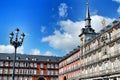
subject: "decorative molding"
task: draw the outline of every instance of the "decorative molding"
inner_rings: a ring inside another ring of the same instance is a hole
[[[114,46],[114,42],[112,43],[110,43],[109,46],[110,47]]]
[[[120,40],[119,38],[116,42],[116,43],[120,44]]]

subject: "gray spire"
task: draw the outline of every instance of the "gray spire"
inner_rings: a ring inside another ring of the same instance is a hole
[[[86,16],[85,23],[85,27],[91,27],[91,21],[89,9],[89,5],[88,0],[86,2]]]

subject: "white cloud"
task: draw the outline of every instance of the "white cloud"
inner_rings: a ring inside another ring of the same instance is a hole
[[[40,50],[36,49],[32,49],[30,54],[33,55],[40,55]]]
[[[68,7],[66,3],[61,3],[59,7],[58,8],[59,12],[59,16],[62,17],[66,17],[68,15],[67,11]]]
[[[115,1],[119,3],[120,3],[120,0],[113,0],[111,1]]]
[[[41,30],[40,30],[42,33],[45,32],[46,27],[45,26],[41,26]]]
[[[120,14],[120,5],[117,10],[118,14]]]
[[[0,45],[0,53],[14,53],[15,51],[14,47],[10,45]],[[17,53],[19,53],[23,54],[24,52],[24,47],[22,46],[17,48]]]
[[[85,22],[83,21],[78,21],[74,22],[68,19],[69,20],[63,21],[58,22],[58,26],[59,24],[61,28],[60,30],[55,30],[53,35],[52,35],[42,38],[42,42],[49,42],[49,45],[54,48],[57,49],[63,50],[67,52],[73,49],[74,48],[76,48],[80,43],[79,37],[78,36],[80,33],[81,28],[82,28],[85,26]],[[95,16],[91,16],[92,20],[91,25],[92,25],[92,29],[93,27],[96,31],[97,32],[101,31],[99,30],[103,28],[101,22],[104,18],[106,21],[106,25],[107,25],[115,19],[113,19],[109,18],[100,16],[98,15],[93,15]]]
[[[46,51],[44,55],[49,56],[56,56],[56,55],[49,51]]]
[[[105,19],[105,23],[107,23],[104,25],[107,25],[111,23],[114,19],[113,17],[112,19],[110,18],[101,16],[95,15],[90,18],[92,19],[91,22],[92,28],[94,28],[96,32],[99,32],[104,26],[102,24],[102,20]]]

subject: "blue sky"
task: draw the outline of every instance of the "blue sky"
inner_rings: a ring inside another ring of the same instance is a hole
[[[84,28],[85,11],[86,7],[85,2],[86,4],[86,0],[0,0],[0,48],[0,52],[3,53],[12,53],[14,52],[14,48],[9,44],[9,33],[13,31],[18,27],[20,30],[20,35],[23,31],[26,34],[25,39],[22,46],[18,48],[18,52],[21,53],[27,54],[44,55],[50,55],[63,56],[70,51],[71,51],[79,45],[79,39],[78,35],[80,34],[80,30],[83,26]],[[120,0],[89,0],[90,11],[92,20],[92,26],[98,33],[102,26],[101,22],[104,18],[106,21],[106,25],[108,24],[120,16]]]

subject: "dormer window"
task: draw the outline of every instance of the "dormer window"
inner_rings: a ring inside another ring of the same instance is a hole
[[[26,56],[26,60],[29,60],[28,56],[27,58]]]
[[[34,61],[38,60],[36,58],[32,58],[33,62]]]
[[[17,57],[16,56],[16,60],[19,60],[21,58]]]
[[[11,57],[7,57],[7,60],[11,59],[9,58]]]

